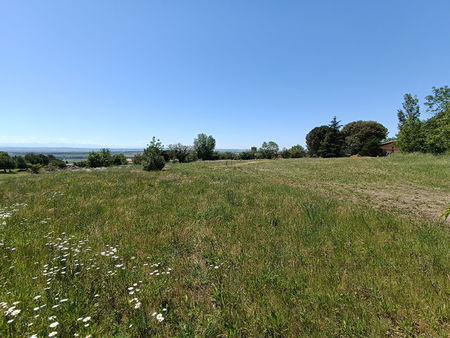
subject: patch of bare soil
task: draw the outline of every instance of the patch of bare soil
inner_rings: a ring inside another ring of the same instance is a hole
[[[400,212],[401,214],[416,215],[424,217],[433,220],[439,220],[444,208],[450,204],[450,197],[448,192],[437,188],[433,188],[422,186],[401,184],[391,185],[355,185],[332,182],[320,184],[334,189],[325,189],[329,192],[335,191],[340,199],[350,199],[354,202],[361,205],[369,200],[372,205],[377,208],[384,208]],[[450,219],[446,221],[450,222]]]

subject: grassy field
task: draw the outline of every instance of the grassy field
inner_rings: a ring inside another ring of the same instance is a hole
[[[39,175],[3,175],[0,180],[0,303],[0,336],[95,336],[374,336],[449,336],[450,270],[450,245],[449,222],[438,218],[450,201],[450,158],[421,155],[399,156],[385,158],[301,159],[262,161],[223,161],[168,165],[162,172],[145,172],[136,166],[94,170],[64,171]]]

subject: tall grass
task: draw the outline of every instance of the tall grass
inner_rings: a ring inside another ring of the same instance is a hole
[[[448,193],[448,158],[413,155],[393,157],[388,159],[314,159],[284,160],[225,166],[223,162],[204,162],[172,165],[162,172],[144,172],[137,167],[33,175],[9,176],[0,180],[0,297],[3,314],[0,318],[0,336],[47,336],[53,332],[60,336],[86,335],[101,336],[215,336],[219,335],[242,336],[315,336],[448,335],[450,238],[447,223],[387,208],[376,208],[360,195],[338,189],[346,184],[390,186],[404,184]]]

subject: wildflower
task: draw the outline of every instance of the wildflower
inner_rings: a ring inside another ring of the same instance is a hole
[[[137,302],[134,307],[135,309],[139,309],[141,305],[141,303],[139,302]]]
[[[16,315],[20,314],[21,310],[19,309],[15,309],[17,310],[12,311],[11,315],[14,316],[18,316]]]
[[[156,312],[154,312],[153,311],[152,316],[154,316],[158,313]]]
[[[54,331],[52,332],[47,336],[52,337],[53,337],[57,335],[57,333],[58,332]]]
[[[37,300],[42,297],[41,296],[41,295],[37,295],[39,296],[35,296],[33,299],[33,300]]]
[[[34,334],[29,337],[31,338],[37,338],[37,336],[38,335]]]
[[[11,319],[7,321],[8,324],[12,323],[14,320],[15,319]]]
[[[57,327],[59,323],[58,322],[54,322],[49,325],[52,329],[53,328]]]
[[[161,322],[165,319],[164,318],[160,312],[156,317],[156,319],[160,322]]]
[[[83,322],[87,322],[91,320],[91,317],[90,316],[85,318],[84,317]]]

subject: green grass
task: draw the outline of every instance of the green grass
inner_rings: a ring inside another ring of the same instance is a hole
[[[449,203],[450,157],[411,155],[386,158],[306,159],[239,162],[223,161],[168,165],[163,172],[144,172],[138,167],[118,167],[105,170],[67,171],[37,175],[5,175],[0,182],[0,214],[11,213],[9,218],[0,218],[0,300],[3,313],[17,301],[18,316],[0,314],[0,336],[46,336],[54,330],[61,336],[139,336],[367,336],[402,335],[449,336],[450,244],[449,223],[439,219],[439,211]],[[152,315],[155,311],[165,317],[161,323]],[[48,327],[52,322],[59,322],[55,329]],[[76,319],[92,317],[87,323]]]

